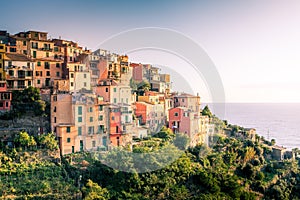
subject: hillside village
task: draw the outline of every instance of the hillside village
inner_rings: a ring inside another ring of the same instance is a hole
[[[49,118],[35,121],[47,121],[42,123],[35,122],[36,127],[27,132],[32,135],[53,132],[59,140],[59,144],[62,155],[82,151],[105,151],[118,146],[128,146],[137,138],[144,138],[157,132],[164,126],[169,128],[175,133],[184,133],[189,137],[191,146],[205,142],[208,134],[213,134],[215,127],[209,120],[209,117],[201,114],[200,97],[184,93],[172,92],[171,83],[171,78],[169,74],[161,74],[159,68],[146,64],[130,62],[127,55],[119,55],[102,49],[92,52],[80,46],[75,42],[62,39],[49,39],[47,32],[33,31],[21,32],[12,35],[5,31],[0,31],[0,109],[2,113],[14,110],[13,100],[13,93],[31,87],[38,88],[42,98],[50,107]],[[11,125],[1,128],[2,132],[12,129]],[[2,140],[9,138],[7,134],[1,134]]]
[[[275,145],[275,140],[269,141],[256,134],[256,130],[228,124],[226,120],[219,120],[207,107],[201,108],[200,96],[172,91],[170,74],[161,74],[159,69],[149,64],[135,63],[130,61],[127,55],[119,55],[102,49],[92,52],[71,41],[60,39],[50,39],[45,32],[32,31],[22,32],[12,35],[4,31],[0,32],[0,199],[213,199],[217,198],[228,199],[299,199],[300,190],[299,161],[300,150],[296,148],[289,152],[286,148]],[[144,157],[143,153],[164,151],[168,146],[172,151],[183,150],[179,158],[165,167],[166,155],[161,153],[163,159],[157,159],[156,154],[150,154],[141,164],[132,154],[128,157],[128,150]],[[133,170],[128,172],[119,170],[127,168]],[[160,166],[156,170],[152,170],[151,166]],[[146,173],[137,173],[142,168]],[[102,162],[104,158],[112,163]],[[102,157],[95,158],[98,152]]]

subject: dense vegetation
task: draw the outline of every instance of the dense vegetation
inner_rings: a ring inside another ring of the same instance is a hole
[[[121,149],[117,148],[105,154],[100,154],[83,152],[62,157],[59,154],[57,141],[52,133],[43,135],[31,135],[23,131],[15,135],[13,149],[0,143],[0,199],[112,199],[232,199],[300,199],[300,161],[296,159],[280,161],[273,160],[271,155],[272,151],[271,145],[275,144],[274,140],[270,142],[256,135],[255,139],[246,134],[241,137],[239,133],[245,133],[244,128],[239,126],[231,125],[219,119],[211,113],[207,106],[204,110],[204,114],[210,117],[211,122],[215,124],[216,131],[229,130],[225,134],[215,135],[210,138],[212,146],[199,145],[188,149],[189,139],[183,134],[175,134],[169,129],[163,127],[161,131],[151,137],[142,139],[136,139],[133,146]],[[23,94],[32,97],[33,102],[39,101],[40,97],[36,96],[37,91],[30,89]],[[38,103],[34,106],[39,107],[41,112],[45,114],[45,107]],[[148,87],[148,83],[142,83],[136,87],[142,89]],[[296,148],[295,152],[300,152]]]

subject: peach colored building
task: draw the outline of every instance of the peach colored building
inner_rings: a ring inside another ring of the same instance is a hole
[[[185,93],[179,93],[181,94],[176,93],[172,95],[171,98],[173,98],[173,103],[174,107],[184,107],[191,110],[192,111],[199,113],[200,113],[200,98],[201,97],[192,95]]]
[[[107,103],[103,102],[103,98],[97,97],[91,93],[79,93],[67,94],[60,93],[62,94],[55,94],[51,96],[51,125],[52,129],[56,134],[59,139],[62,154],[67,154],[82,151],[88,151],[107,150],[109,146],[109,137],[107,129],[108,121],[108,114]]]
[[[54,49],[54,42],[48,39],[48,33],[44,32],[34,31],[28,31],[26,32],[22,32],[18,33],[13,36],[16,39],[17,53],[26,55],[27,57],[31,59],[35,62],[34,75],[34,86],[40,88],[48,88],[53,86],[53,81],[62,78],[63,74],[63,62],[62,58],[55,56]]]

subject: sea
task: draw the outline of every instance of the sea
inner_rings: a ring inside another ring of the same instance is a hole
[[[300,150],[300,103],[226,103],[222,105],[218,104],[207,104],[211,109],[219,118],[227,120],[231,124],[239,125],[246,128],[255,128],[258,135],[263,136],[268,140],[275,139],[277,145],[285,147],[288,149],[299,148]],[[206,105],[203,103],[202,107]]]

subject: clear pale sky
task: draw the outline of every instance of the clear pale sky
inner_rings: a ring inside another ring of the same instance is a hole
[[[129,29],[145,27],[159,27],[173,29],[191,38],[203,48],[214,62],[220,74],[224,85],[227,102],[300,102],[300,0],[261,0],[235,1],[229,0],[225,1],[217,0],[198,1],[188,0],[116,1],[82,1],[34,0],[20,1],[1,1],[1,10],[0,14],[1,30],[6,30],[13,34],[20,31],[32,30],[47,31],[51,37],[61,37],[79,42],[79,44],[95,50],[102,41],[115,34]],[[134,60],[172,66],[182,62],[171,62],[167,55],[163,56],[156,52],[138,53],[130,55]],[[211,100],[200,81],[198,86],[191,89],[194,93],[199,92],[205,102]],[[178,90],[185,90],[178,85]]]

